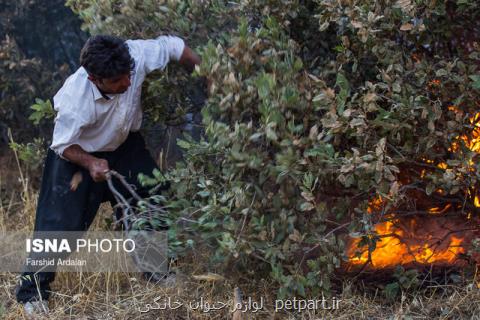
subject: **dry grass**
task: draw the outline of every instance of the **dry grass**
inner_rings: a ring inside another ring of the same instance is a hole
[[[471,279],[460,285],[425,286],[413,292],[401,295],[395,302],[387,301],[379,291],[366,290],[360,283],[344,283],[335,297],[340,300],[339,310],[320,310],[298,313],[274,312],[274,286],[268,279],[255,282],[233,270],[222,279],[207,276],[200,279],[193,276],[217,271],[206,267],[207,255],[206,251],[198,252],[178,261],[177,268],[179,273],[178,284],[173,288],[164,288],[147,283],[136,273],[58,273],[52,286],[53,292],[50,301],[51,314],[47,319],[232,319],[231,312],[234,288],[241,287],[245,299],[250,296],[255,302],[264,299],[264,307],[256,313],[248,313],[248,319],[480,319],[480,291],[475,280]],[[32,190],[25,174],[12,170],[18,165],[13,157],[0,159],[0,188],[0,230],[32,230],[36,205],[37,190]],[[5,319],[25,319],[22,306],[16,303],[14,293],[18,275],[13,273],[1,273],[0,278],[0,318]],[[170,297],[172,302],[177,301],[183,304],[179,309],[152,310],[142,313],[157,297]],[[227,307],[207,312],[192,308],[189,303],[198,303],[202,301],[212,303],[219,302],[228,303]],[[111,208],[107,205],[101,207],[93,226],[97,230],[104,228],[103,220],[111,213]]]

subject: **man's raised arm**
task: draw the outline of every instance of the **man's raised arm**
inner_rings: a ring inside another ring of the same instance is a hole
[[[127,40],[127,43],[130,49],[131,54],[140,69],[145,71],[147,74],[154,70],[160,69],[163,70],[171,60],[178,62],[189,71],[193,71],[196,64],[200,64],[201,60],[199,56],[190,48],[186,44],[184,40],[176,36],[163,35],[153,39],[144,40],[140,39],[136,40]]]

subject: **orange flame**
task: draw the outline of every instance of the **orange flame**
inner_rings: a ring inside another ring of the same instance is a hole
[[[458,263],[458,256],[465,253],[465,236],[456,236],[447,232],[445,227],[436,225],[435,217],[443,214],[452,208],[452,204],[448,203],[442,207],[436,206],[427,209],[429,216],[425,218],[414,218],[397,217],[391,212],[383,218],[389,218],[389,221],[381,222],[374,225],[374,231],[365,237],[375,247],[369,250],[368,245],[360,245],[361,238],[354,238],[349,241],[346,252],[351,266],[368,264],[369,268],[377,269],[394,267],[400,265],[418,264],[422,265],[441,264],[451,264]],[[468,149],[480,154],[480,112],[468,119],[473,128],[469,134],[461,134],[451,145],[448,151],[457,152],[460,148],[460,140]],[[368,214],[380,213],[385,206],[384,199],[378,195],[370,200],[367,210]],[[475,207],[480,207],[480,194],[473,190],[467,190],[467,196],[471,198]],[[423,162],[434,165],[439,169],[448,170],[450,166],[445,162],[436,163],[434,160],[423,158]],[[440,86],[440,81],[435,79],[428,83],[429,88]],[[447,109],[457,113],[462,112],[457,106],[451,104]],[[474,162],[471,158],[468,162],[470,171],[475,171]],[[426,176],[427,171],[423,168],[420,173],[421,179]],[[449,220],[443,220],[454,228],[456,222]],[[441,195],[446,192],[442,189],[438,189],[434,192]],[[473,219],[470,211],[467,215],[467,220]]]
[[[397,227],[398,219],[377,224],[374,231],[381,237],[376,243],[376,248],[370,254],[370,262],[369,255],[368,248],[360,248],[360,254],[357,252],[360,239],[355,239],[351,244],[347,253],[350,258],[349,262],[353,265],[363,265],[369,262],[373,268],[387,268],[399,265],[418,264],[424,265],[435,264],[451,264],[455,262],[459,255],[465,253],[465,248],[462,247],[463,239],[452,235],[445,240],[448,244],[443,243],[439,245],[437,240],[430,236],[412,239],[405,231]],[[416,222],[413,218],[409,222],[413,228]],[[413,242],[411,245],[407,242]]]

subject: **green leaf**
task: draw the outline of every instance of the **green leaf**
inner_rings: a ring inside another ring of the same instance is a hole
[[[44,101],[42,99],[36,98],[35,101],[37,103],[29,107],[33,110],[36,112],[34,112],[30,115],[28,119],[34,123],[36,125],[38,125],[42,119],[49,119],[54,118],[56,114],[54,109],[53,108],[51,103],[50,100]]]
[[[188,149],[192,146],[191,145],[188,141],[180,139],[177,139],[177,145],[183,149]]]
[[[480,90],[480,75],[472,75],[468,77],[473,81],[472,85],[472,88],[479,90]]]
[[[337,111],[339,115],[342,115],[344,111],[345,107],[346,101],[350,94],[350,87],[349,83],[347,79],[343,73],[339,72],[338,74],[337,72],[336,83],[335,85],[340,88],[340,92],[339,93],[336,97],[337,101]]]
[[[274,129],[270,126],[269,125],[266,129],[266,136],[269,140],[276,141],[278,140],[278,137]]]
[[[309,211],[314,209],[315,207],[312,203],[308,202],[303,202],[300,206],[300,210],[303,211]]]
[[[394,282],[386,285],[384,291],[386,297],[391,300],[394,300],[400,291],[400,286],[398,282]]]
[[[210,191],[206,190],[203,190],[196,193],[200,196],[200,197],[205,198],[209,196],[210,195]]]

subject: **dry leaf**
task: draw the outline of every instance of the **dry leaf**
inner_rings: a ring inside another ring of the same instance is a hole
[[[363,24],[361,22],[357,21],[351,21],[352,26],[358,29],[363,27]]]
[[[323,90],[324,94],[331,100],[333,100],[335,97],[335,91],[331,88],[325,88],[327,89]]]
[[[390,190],[389,192],[390,196],[394,196],[398,194],[399,189],[400,185],[398,182],[399,181],[396,181],[391,185]]]
[[[375,93],[371,92],[370,92],[364,96],[364,102],[368,104],[368,103],[375,102],[377,99],[377,95]]]
[[[200,275],[193,275],[194,280],[211,281],[224,281],[225,279],[224,277],[218,274],[212,273],[206,273],[208,274]]]
[[[301,193],[302,197],[308,201],[314,201],[315,199],[315,198],[311,192],[305,192],[305,191]]]
[[[413,25],[410,23],[407,23],[403,24],[400,28],[401,31],[409,31],[413,29]]]
[[[289,239],[295,242],[301,242],[303,239],[299,231],[295,229],[294,228],[294,233],[289,235]]]
[[[399,0],[396,2],[396,6],[401,8],[404,11],[410,11],[412,8],[412,1],[410,0]]]

